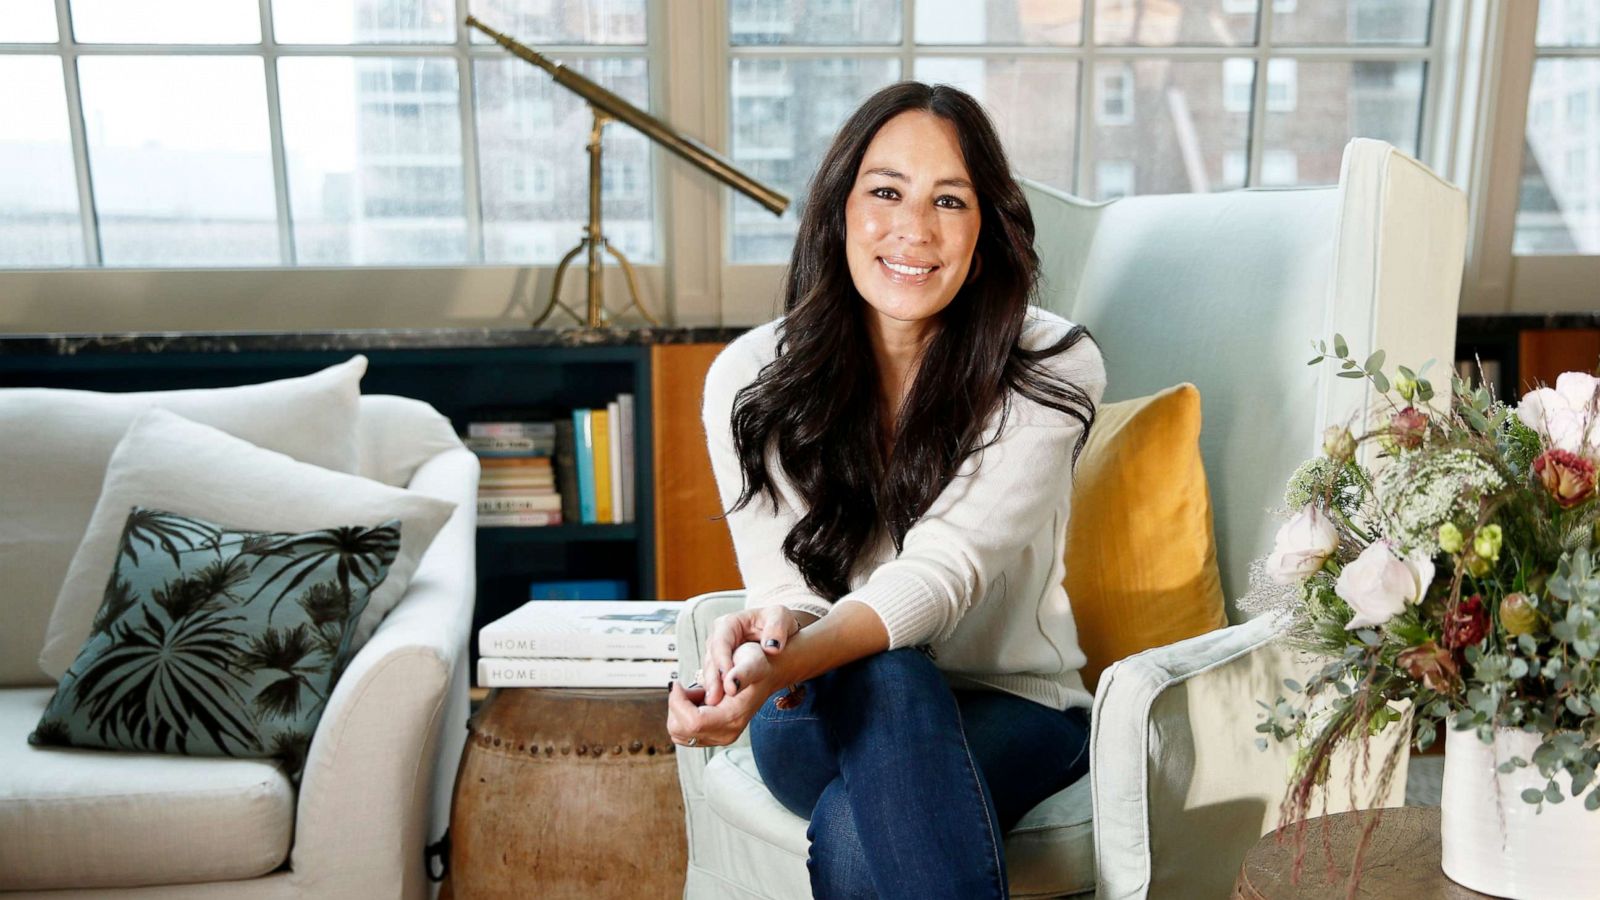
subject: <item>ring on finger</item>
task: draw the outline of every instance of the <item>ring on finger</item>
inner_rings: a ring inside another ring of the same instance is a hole
[[[692,747],[697,746],[698,739],[695,737],[691,737],[685,742],[685,746]]]

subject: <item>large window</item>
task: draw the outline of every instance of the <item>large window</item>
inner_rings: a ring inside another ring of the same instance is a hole
[[[463,24],[469,0],[5,0],[0,27],[0,236],[0,267],[119,266],[123,267],[421,265],[553,262],[580,237],[587,206],[587,108],[582,101]],[[541,49],[639,105],[648,106],[647,0],[471,0],[470,10],[491,25]],[[613,125],[606,136],[606,231],[612,242],[638,260],[658,258],[651,151],[643,136]]]
[[[1514,253],[1525,255],[1550,254],[1600,254],[1600,157],[1600,6],[1589,0],[1542,0],[1538,14],[1535,56],[1528,102],[1518,210],[1515,228]]]
[[[840,123],[861,98],[901,77],[959,85],[986,103],[1021,174],[1084,196],[1106,199],[1127,194],[1226,190],[1245,186],[1335,183],[1344,145],[1353,136],[1379,137],[1416,156],[1424,152],[1428,75],[1438,56],[1430,0],[1272,0],[1152,0],[727,0],[730,150],[738,163],[802,201],[807,181]],[[731,203],[729,254],[734,263],[776,263],[788,257],[800,203],[779,221],[742,198]]]

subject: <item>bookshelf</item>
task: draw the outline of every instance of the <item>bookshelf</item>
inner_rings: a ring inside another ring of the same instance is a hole
[[[740,329],[651,329],[622,331],[379,331],[288,334],[233,334],[33,336],[0,337],[0,387],[42,386],[104,391],[131,391],[230,386],[303,375],[362,352],[370,359],[362,393],[403,395],[431,403],[463,434],[469,421],[561,416],[576,408],[602,407],[620,393],[634,394],[636,522],[620,524],[479,528],[477,544],[478,592],[473,631],[524,602],[530,581],[599,578],[626,579],[633,599],[682,599],[691,592],[738,586],[725,525],[712,519],[718,512],[698,415],[700,384],[711,359]],[[693,547],[695,556],[661,570],[658,548],[677,553]],[[671,486],[668,497],[655,496],[658,475]],[[657,386],[671,393],[658,410]]]

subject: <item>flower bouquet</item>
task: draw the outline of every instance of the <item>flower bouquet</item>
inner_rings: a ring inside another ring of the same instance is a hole
[[[1434,742],[1442,724],[1448,728],[1443,830],[1446,874],[1480,891],[1525,895],[1527,871],[1512,889],[1478,870],[1518,864],[1515,836],[1528,837],[1535,813],[1543,825],[1561,803],[1586,821],[1576,860],[1561,860],[1571,828],[1537,838],[1526,851],[1523,868],[1581,866],[1552,876],[1584,880],[1544,882],[1538,890],[1593,887],[1600,830],[1600,779],[1600,561],[1596,557],[1596,463],[1600,461],[1600,380],[1572,371],[1510,405],[1453,377],[1449,400],[1438,408],[1426,373],[1401,366],[1392,382],[1383,370],[1382,350],[1359,363],[1337,335],[1331,351],[1320,342],[1312,366],[1336,360],[1342,377],[1369,380],[1381,405],[1359,435],[1342,425],[1327,429],[1322,454],[1304,463],[1291,478],[1284,498],[1294,517],[1281,527],[1264,565],[1291,644],[1328,660],[1304,685],[1286,680],[1287,694],[1268,703],[1257,732],[1299,744],[1282,821],[1303,824],[1317,788],[1327,783],[1335,750],[1353,747],[1358,766],[1371,767],[1368,742],[1391,723],[1400,723],[1420,751]],[[1399,744],[1378,764],[1377,789],[1385,792],[1401,755]],[[1450,808],[1454,804],[1489,803],[1489,810]]]

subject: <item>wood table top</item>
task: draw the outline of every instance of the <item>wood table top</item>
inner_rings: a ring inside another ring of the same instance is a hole
[[[1297,847],[1292,832],[1280,842],[1277,831],[1263,836],[1245,857],[1232,895],[1235,900],[1274,900],[1293,897],[1308,900],[1345,900],[1354,852],[1363,830],[1378,811],[1369,810],[1312,818],[1305,823],[1302,871],[1297,885],[1291,875]],[[1415,900],[1462,900],[1489,897],[1452,882],[1441,869],[1440,809],[1436,808],[1402,807],[1383,810],[1363,860],[1359,891],[1353,896]]]

